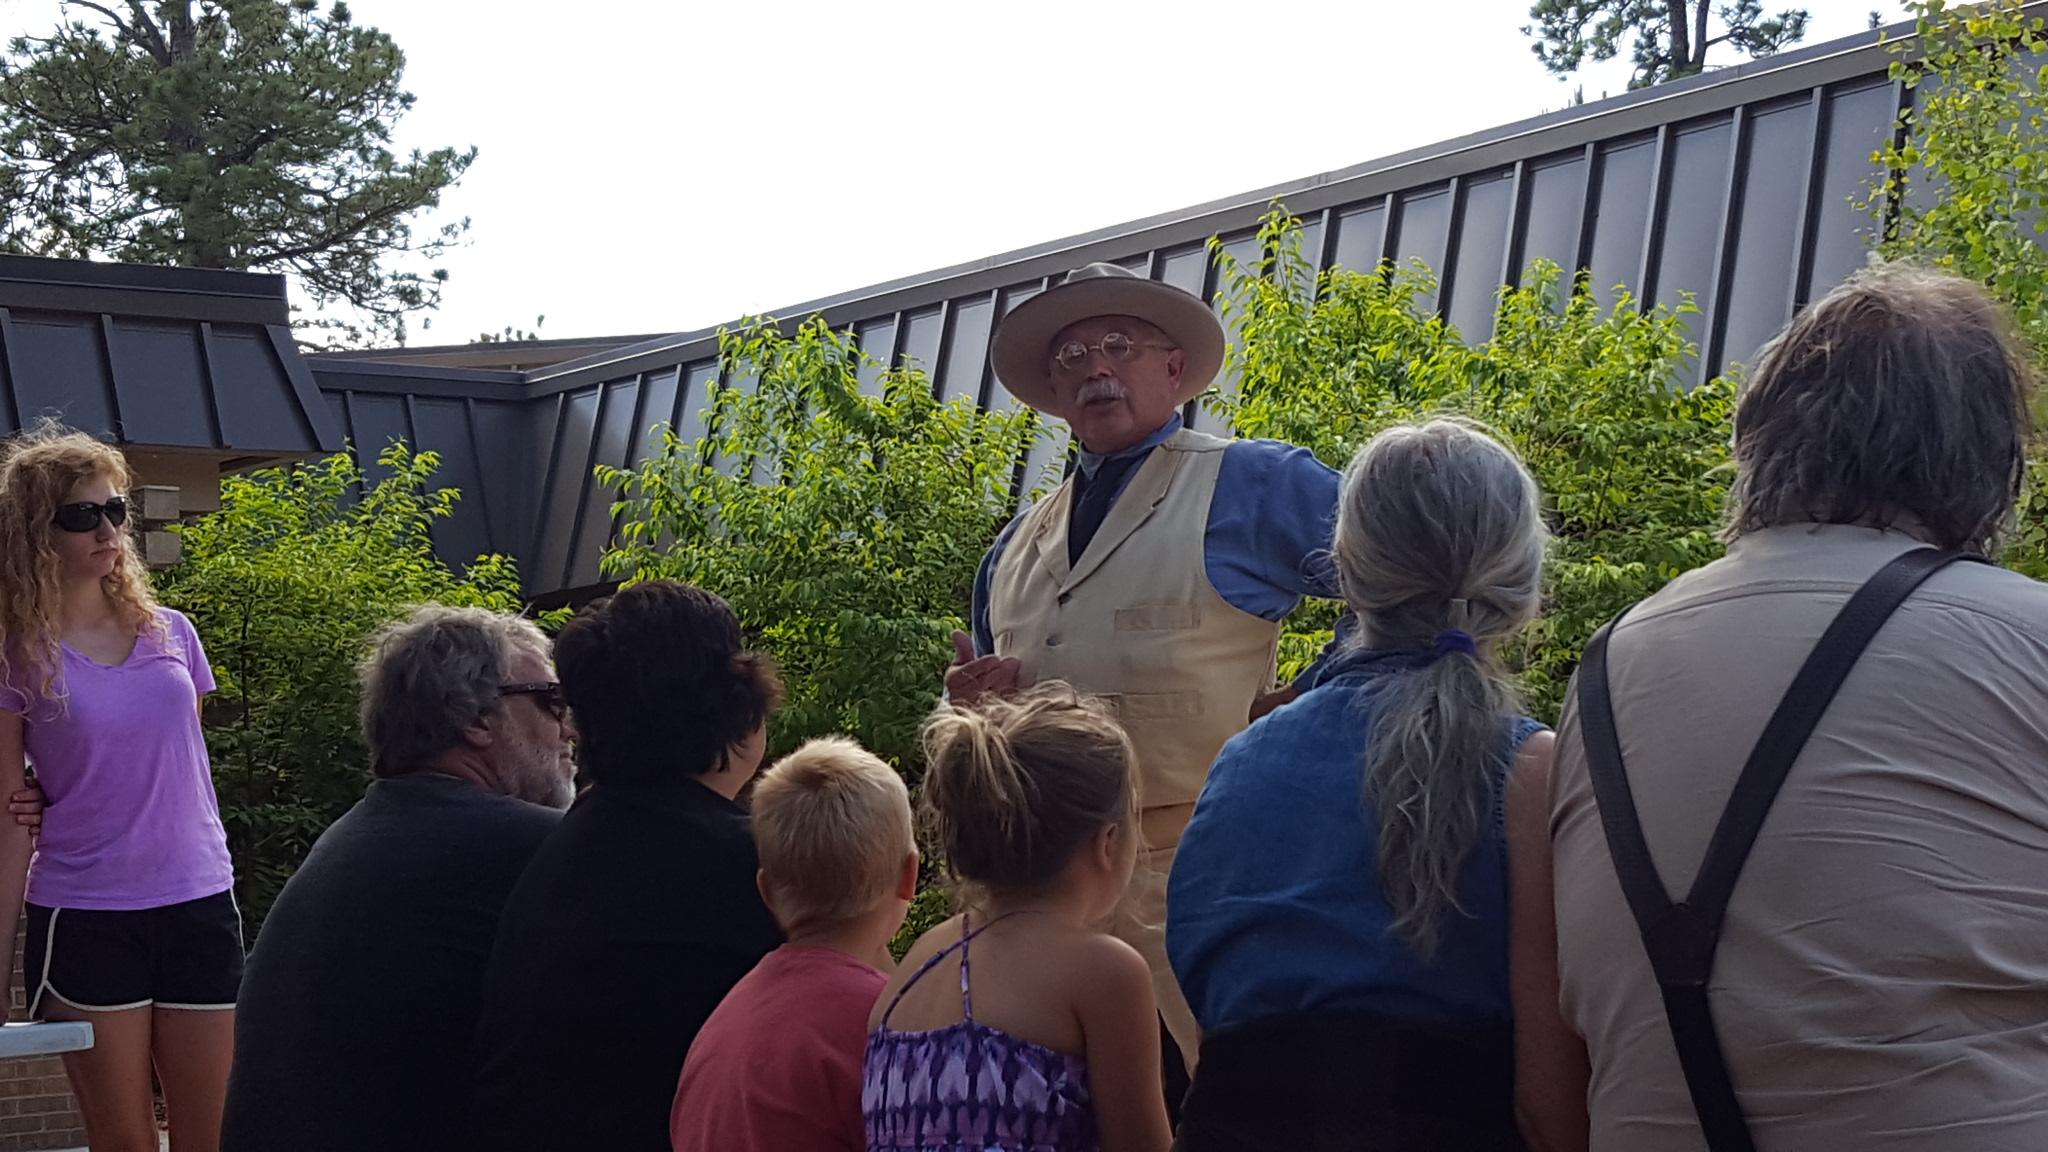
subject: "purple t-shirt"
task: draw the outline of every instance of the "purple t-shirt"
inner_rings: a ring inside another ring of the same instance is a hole
[[[69,692],[64,701],[42,699],[21,661],[11,660],[0,688],[0,709],[24,715],[26,754],[47,797],[44,821],[27,880],[26,900],[44,906],[96,910],[128,910],[158,907],[213,895],[232,887],[233,874],[196,707],[197,696],[217,687],[196,632],[182,613],[158,609],[163,635],[145,628],[127,662],[117,667],[104,666],[63,644],[54,692]]]

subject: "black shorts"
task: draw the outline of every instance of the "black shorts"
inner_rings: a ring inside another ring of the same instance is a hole
[[[245,961],[239,911],[231,891],[163,907],[128,911],[105,911],[26,905],[27,924],[22,963],[30,1018],[42,1020],[52,998],[81,1011],[111,1011],[144,1007],[205,1010],[234,1008]]]

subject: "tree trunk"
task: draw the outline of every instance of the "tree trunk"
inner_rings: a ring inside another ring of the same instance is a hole
[[[158,17],[163,22],[169,46],[172,66],[191,59],[196,49],[196,25],[189,0],[163,0],[158,6]]]
[[[1710,7],[1709,0],[1696,0],[1698,7],[1694,15],[1694,27],[1692,50],[1695,56],[1690,62],[1691,70],[1696,73],[1703,70],[1708,43],[1708,18]]]
[[[1670,42],[1668,79],[1692,74],[1697,68],[1693,65],[1690,29],[1690,14],[1687,6],[1688,0],[1665,0]],[[1704,8],[1711,0],[1693,0]]]
[[[184,205],[176,205],[182,228],[183,243],[179,263],[190,267],[225,268],[234,267],[229,247],[223,242],[219,208],[203,187],[193,189]],[[160,0],[156,9],[170,53],[166,71],[186,66],[197,55],[197,27],[191,0]],[[200,123],[201,108],[180,106],[172,108],[172,119],[167,131],[167,142],[182,156],[206,153],[206,139]]]

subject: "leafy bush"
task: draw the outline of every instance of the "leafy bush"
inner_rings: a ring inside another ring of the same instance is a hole
[[[849,337],[814,318],[786,336],[767,321],[721,337],[725,378],[752,384],[718,389],[708,409],[706,441],[686,444],[665,430],[659,452],[632,472],[601,466],[599,479],[620,491],[618,539],[604,559],[604,571],[632,581],[665,576],[714,590],[729,601],[752,642],[774,655],[782,670],[789,696],[771,728],[771,752],[779,753],[814,735],[846,732],[917,780],[916,731],[937,698],[953,629],[963,627],[974,574],[993,538],[1017,507],[1016,474],[1039,429],[1030,412],[980,411],[968,400],[936,401],[926,374],[910,366],[880,370]],[[862,394],[862,369],[879,372],[880,396]]]
[[[433,520],[452,514],[457,492],[428,487],[438,459],[394,444],[379,457],[389,476],[370,484],[346,452],[310,464],[223,478],[220,509],[180,527],[185,559],[159,576],[162,600],[192,617],[220,684],[205,713],[208,748],[237,875],[238,899],[253,938],[277,893],[322,831],[359,799],[371,776],[358,731],[355,665],[372,630],[428,601],[518,611],[522,602],[514,566],[501,556],[480,557],[463,575],[452,572],[434,554],[428,530]]]
[[[919,891],[908,910],[903,924],[889,945],[891,952],[899,961],[925,932],[950,918],[955,913],[950,890],[942,886],[928,884]]]
[[[1216,244],[1225,314],[1237,327],[1229,362],[1242,383],[1235,393],[1211,397],[1212,406],[1246,436],[1277,438],[1307,447],[1340,469],[1363,442],[1390,424],[1453,412],[1485,422],[1521,451],[1545,493],[1556,540],[1550,563],[1545,616],[1510,654],[1536,716],[1553,716],[1583,641],[1609,616],[1721,552],[1715,535],[1727,483],[1727,447],[1733,386],[1723,378],[1689,389],[1672,382],[1696,354],[1683,320],[1692,307],[1640,309],[1625,293],[1604,313],[1581,282],[1568,286],[1555,264],[1537,263],[1518,289],[1502,292],[1493,338],[1473,346],[1431,309],[1433,275],[1422,265],[1364,273],[1338,268],[1318,274],[1302,251],[1300,223],[1277,208],[1262,224],[1262,258],[1244,265]],[[1297,613],[1283,640],[1283,676],[1297,673],[1328,638],[1331,610]]]
[[[1890,76],[1914,92],[1914,105],[1901,113],[1898,137],[1874,154],[1884,173],[1863,204],[1882,221],[1896,211],[1877,248],[1884,257],[1917,261],[1976,280],[2011,307],[2038,363],[2048,364],[2048,150],[2048,102],[2042,94],[2048,75],[2048,22],[2025,15],[2018,0],[1952,7],[1942,0],[1915,0],[1916,37],[1896,44]],[[2003,558],[2007,564],[2038,579],[2048,579],[2048,452],[2037,445],[2021,500],[2019,531]],[[2048,426],[2048,410],[2037,409],[2037,421]]]

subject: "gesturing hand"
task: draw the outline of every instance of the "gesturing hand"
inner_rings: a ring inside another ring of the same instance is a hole
[[[954,661],[946,670],[944,684],[951,702],[971,706],[990,693],[1001,695],[1015,692],[1020,685],[1021,663],[1014,658],[990,655],[978,657],[974,655],[971,638],[963,631],[956,630],[951,634],[956,653]]]

